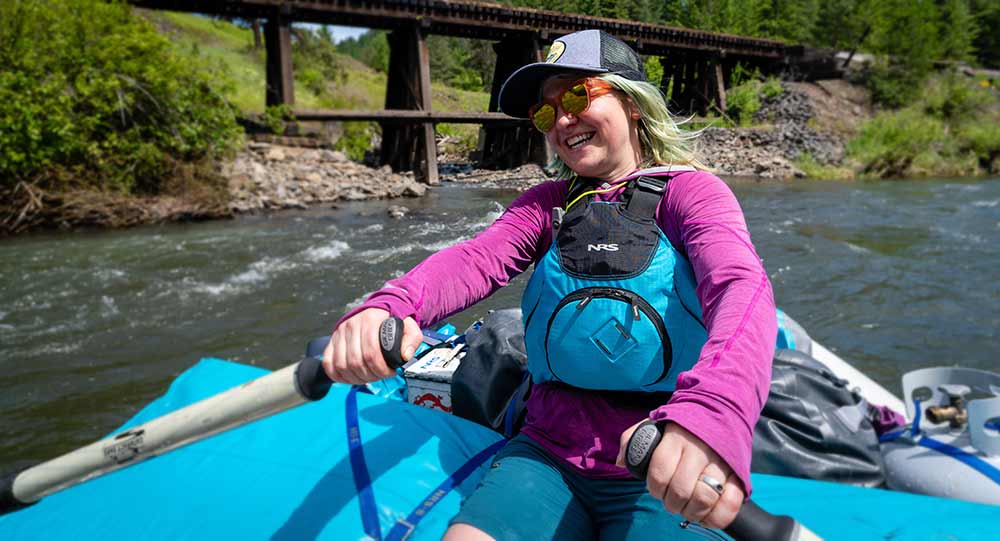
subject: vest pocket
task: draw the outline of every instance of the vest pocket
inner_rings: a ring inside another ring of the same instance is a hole
[[[606,287],[588,287],[570,293],[559,302],[548,321],[545,334],[545,355],[549,370],[556,380],[581,388],[613,390],[636,390],[659,383],[668,375],[671,363],[671,344],[662,318],[649,302],[636,293],[622,289]]]

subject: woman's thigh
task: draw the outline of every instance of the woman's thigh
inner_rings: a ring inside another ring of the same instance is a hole
[[[580,501],[571,491],[561,470],[545,452],[522,436],[514,439],[502,449],[474,492],[463,503],[460,512],[451,520],[451,524],[466,524],[476,527],[499,541],[540,540],[544,539],[586,541],[596,539],[596,533],[590,517]]]
[[[592,480],[585,481],[588,485],[587,503],[600,511],[596,519],[600,541],[699,541],[719,539],[720,537],[708,532],[697,524],[685,529],[680,527],[683,517],[668,512],[661,501],[648,494],[645,483],[631,480]]]

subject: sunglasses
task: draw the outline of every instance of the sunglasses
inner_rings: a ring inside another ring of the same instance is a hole
[[[580,114],[587,110],[591,102],[598,97],[611,92],[613,88],[607,81],[597,78],[587,78],[574,83],[563,92],[558,98],[558,102],[566,114]],[[557,105],[549,101],[544,101],[529,108],[529,117],[536,129],[544,133],[550,131],[555,123]]]

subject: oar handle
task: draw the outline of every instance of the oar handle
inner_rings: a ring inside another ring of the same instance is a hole
[[[322,367],[322,359],[318,357],[312,357],[306,356],[299,364],[296,370],[295,379],[296,386],[300,394],[305,398],[311,401],[322,399],[327,393],[332,383]],[[390,368],[398,368],[406,364],[402,358],[401,348],[403,332],[403,320],[392,315],[381,323],[379,329],[379,344],[384,359]]]
[[[396,369],[402,367],[405,363],[402,357],[401,349],[404,327],[403,320],[395,316],[391,316],[382,322],[379,331],[379,339],[381,351],[385,360],[390,368]]]
[[[17,499],[14,494],[13,489],[14,480],[20,472],[16,472],[0,477],[0,516],[23,508],[31,505],[35,502],[23,502]]]
[[[746,500],[735,518],[724,531],[738,541],[797,541],[800,537],[801,526],[789,516],[775,516],[762,509],[751,500]],[[626,452],[626,467],[633,476],[641,480],[645,479],[653,452],[662,438],[663,423],[647,420],[636,429],[629,440]]]

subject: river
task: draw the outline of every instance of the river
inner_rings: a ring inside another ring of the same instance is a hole
[[[387,280],[401,274],[432,252],[473,236],[497,217],[516,192],[448,184],[420,199],[347,203],[325,208],[241,217],[226,221],[144,227],[121,231],[91,231],[29,235],[0,242],[0,473],[53,457],[102,437],[164,391],[173,378],[205,356],[219,357],[275,369],[297,361],[309,339],[329,332],[337,317]],[[772,280],[778,304],[819,341],[898,395],[900,375],[912,369],[945,364],[996,370],[1000,347],[996,342],[1000,318],[1000,179],[856,182],[737,183],[732,185],[745,211],[754,242]],[[515,306],[526,281],[522,276],[495,296],[450,320],[462,329],[492,308]],[[400,221],[387,218],[387,207],[403,203],[412,211]]]

